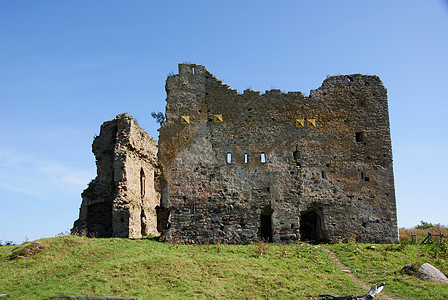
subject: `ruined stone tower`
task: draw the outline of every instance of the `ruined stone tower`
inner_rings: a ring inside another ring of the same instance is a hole
[[[193,64],[179,64],[179,74],[167,77],[166,88],[167,94],[166,119],[159,131],[158,164],[162,175],[152,194],[161,193],[160,203],[155,195],[149,203],[153,210],[159,205],[158,228],[167,240],[179,240],[190,243],[221,241],[232,243],[248,243],[262,237],[273,242],[301,240],[328,241],[353,237],[362,242],[390,242],[398,239],[391,144],[386,90],[377,76],[349,75],[329,77],[307,97],[298,92],[267,91],[263,94],[249,89],[240,94],[217,79],[202,66]],[[125,213],[139,201],[138,193],[127,193],[128,206],[113,205],[113,213],[119,215],[122,208]],[[157,173],[156,162],[150,159],[148,163],[148,172]],[[135,190],[125,181],[118,180],[122,189]],[[134,168],[125,175],[138,178],[138,168]],[[132,148],[118,154],[119,159],[136,150]],[[143,141],[139,153],[156,151],[147,149]],[[96,196],[108,193],[108,188],[98,190]],[[103,223],[99,214],[93,223]],[[143,156],[134,155],[136,164]],[[130,225],[128,236],[137,236],[132,231]],[[111,232],[117,236],[126,236],[124,226],[121,235]],[[83,208],[88,188],[83,194]],[[104,175],[107,182],[110,175]]]
[[[97,167],[97,176],[82,193],[82,201],[79,218],[75,223],[72,231],[79,232],[85,231],[91,234],[101,237],[125,237],[138,238],[152,234],[158,234],[156,227],[157,223],[156,211],[155,207],[160,203],[160,197],[156,189],[157,178],[160,174],[157,165],[157,142],[138,126],[129,114],[121,114],[114,119],[105,123],[101,126],[100,135],[95,138],[91,149],[95,155]]]

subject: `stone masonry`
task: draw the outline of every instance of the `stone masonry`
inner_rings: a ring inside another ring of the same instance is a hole
[[[140,130],[127,115],[120,115],[116,119],[103,124],[100,135],[95,141],[93,147],[98,163],[98,176],[84,192],[79,221],[75,221],[75,227],[106,231],[108,235],[137,237],[149,233],[161,232],[166,240],[199,243],[209,242],[248,243],[260,238],[276,242],[292,242],[297,240],[330,242],[352,238],[362,242],[390,242],[398,240],[398,234],[387,99],[386,90],[377,76],[357,75],[331,76],[307,97],[298,92],[267,91],[263,94],[249,89],[240,94],[214,77],[205,67],[193,64],[179,64],[179,74],[167,77],[166,88],[167,95],[166,118],[159,131],[158,163],[155,159],[156,143]],[[148,212],[142,208],[138,180],[142,169],[145,174]],[[120,128],[124,121],[137,134],[128,134],[122,141],[119,129],[115,135],[112,128]],[[154,220],[157,205],[158,225],[141,226],[139,222],[144,219]],[[102,209],[108,215],[112,211],[111,229],[103,225],[106,219],[101,213]],[[110,162],[106,163],[104,158],[110,156]],[[126,146],[139,143],[135,148]],[[91,216],[87,213],[93,205]],[[115,147],[107,145],[115,142]]]
[[[96,157],[97,171],[97,176],[82,193],[82,201],[79,218],[74,224],[73,232],[85,232],[101,237],[122,237],[139,238],[153,234],[158,234],[157,227],[156,207],[160,201],[160,196],[156,189],[156,183],[160,174],[157,165],[157,142],[138,126],[129,114],[121,114],[114,119],[105,123],[101,126],[100,135],[95,138],[92,146],[92,150]]]

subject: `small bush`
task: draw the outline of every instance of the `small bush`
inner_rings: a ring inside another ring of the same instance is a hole
[[[17,245],[12,241],[5,241],[4,244],[2,240],[0,240],[0,246],[4,246]]]
[[[433,223],[426,222],[422,220],[421,220],[419,225],[415,226],[415,229],[426,229],[435,227],[437,225],[431,224]]]
[[[163,125],[163,124],[166,120],[166,119],[165,115],[161,112],[152,112],[151,115],[156,121],[158,123],[161,125]]]

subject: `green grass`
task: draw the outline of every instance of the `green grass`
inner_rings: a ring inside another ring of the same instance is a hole
[[[406,299],[448,299],[448,284],[426,282],[400,272],[402,267],[410,263],[420,265],[427,262],[431,264],[446,274],[448,274],[448,248],[446,243],[440,244],[435,244],[413,245],[405,243],[395,244],[374,245],[368,244],[344,244],[326,245],[326,247],[335,253],[340,261],[352,271],[355,276],[371,285],[386,282],[385,290],[389,295]]]
[[[375,250],[366,249],[366,245],[346,244],[312,246],[304,243],[289,245],[260,243],[249,245],[186,245],[162,243],[147,239],[138,240],[122,239],[93,239],[76,236],[64,236],[25,243],[19,246],[0,246],[0,293],[9,294],[12,299],[48,299],[60,294],[100,296],[135,297],[139,299],[186,299],[190,298],[205,299],[211,298],[234,299],[317,299],[319,294],[333,293],[342,295],[361,294],[367,292],[355,284],[337,267],[324,248],[334,251],[340,260],[352,270],[359,270],[353,273],[372,285],[386,281],[385,291],[401,295],[403,289],[412,289],[405,296],[412,299],[437,299],[433,297],[415,297],[428,288],[442,298],[448,298],[448,285],[425,283],[396,271],[409,262],[409,258],[414,256],[416,260],[431,256],[431,263],[447,272],[446,261],[441,250],[423,246],[406,246],[402,249],[384,251],[385,247],[399,247],[394,245],[377,245]],[[379,263],[371,264],[371,259],[380,259]]]

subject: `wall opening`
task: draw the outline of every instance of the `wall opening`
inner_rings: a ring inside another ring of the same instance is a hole
[[[149,235],[149,233],[147,221],[146,214],[142,205],[141,214],[141,233],[142,237],[145,237]]]
[[[248,155],[249,154],[245,153],[244,158],[244,163],[247,164],[248,162]]]
[[[356,132],[355,135],[356,142],[361,143],[359,142],[364,142],[364,133],[362,132]]]
[[[112,237],[113,233],[112,220],[112,203],[97,203],[88,206],[87,211],[87,227],[88,233],[94,235],[98,237]]]
[[[145,196],[145,184],[146,186],[145,178],[145,174],[143,170],[143,169],[142,167],[140,174],[140,194],[142,198]]]
[[[296,161],[300,159],[300,152],[297,150],[296,149],[293,153],[293,157],[295,161],[296,159]]]
[[[157,231],[163,233],[167,231],[170,227],[170,209],[168,208],[166,208],[162,205],[158,206],[156,206],[157,222]]]
[[[260,218],[259,238],[260,238],[268,242],[272,242],[272,236],[273,232],[272,223],[272,219],[273,211],[270,205],[265,207],[264,208],[261,213]]]
[[[141,168],[140,175],[140,184],[141,204],[141,211],[140,215],[141,227],[141,235],[144,237],[148,235],[149,233],[148,226],[147,222],[148,222],[144,208],[144,201],[146,186],[145,174],[143,168]]]
[[[316,243],[322,242],[325,240],[322,228],[322,219],[318,212],[314,211],[303,212],[300,216],[300,241],[306,241]]]
[[[230,164],[232,161],[232,154],[229,152],[228,151],[226,158],[227,163]]]
[[[260,155],[261,161],[261,163],[266,163],[266,154],[263,152],[262,151]]]

